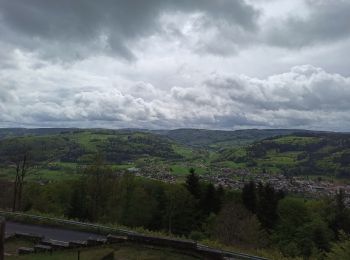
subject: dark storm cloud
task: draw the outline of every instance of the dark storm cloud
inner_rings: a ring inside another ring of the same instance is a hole
[[[100,1],[90,0],[62,0],[58,1],[52,0],[17,0],[13,1],[5,0],[0,0],[1,34],[6,36],[2,39],[20,47],[38,51],[47,57],[78,59],[93,54],[112,52],[129,60],[135,58],[131,47],[133,40],[153,34],[160,30],[159,17],[162,13],[179,11],[185,13],[202,12],[212,19],[239,26],[246,30],[253,30],[256,26],[257,11],[253,7],[249,6],[242,1],[236,1],[222,0],[218,1],[204,0],[180,0],[176,1],[164,0],[149,0],[145,1],[133,0],[104,0]]]
[[[308,9],[306,14],[302,16],[297,16],[296,14],[292,14],[282,21],[271,20],[266,30],[268,35],[266,35],[268,44],[292,48],[298,48],[318,44],[333,42],[350,37],[350,25],[349,21],[350,7],[350,1],[344,0],[305,0]]]

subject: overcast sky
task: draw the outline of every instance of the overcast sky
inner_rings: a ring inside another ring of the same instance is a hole
[[[264,128],[299,128],[323,130],[350,131],[350,0],[98,0],[0,0],[0,127],[104,127],[113,128],[136,127],[157,129],[190,127],[216,129]]]

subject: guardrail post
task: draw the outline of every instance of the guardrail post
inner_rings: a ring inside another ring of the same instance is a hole
[[[4,245],[5,229],[5,219],[2,217],[0,217],[0,260],[4,260]]]

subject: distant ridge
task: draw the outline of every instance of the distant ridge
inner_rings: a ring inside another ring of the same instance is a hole
[[[172,140],[184,145],[196,147],[209,147],[214,148],[217,146],[232,146],[248,144],[249,143],[271,137],[287,135],[295,133],[302,133],[309,132],[314,133],[320,131],[293,129],[252,129],[230,130],[213,130],[189,128],[183,128],[168,130],[152,130],[140,128],[104,129],[106,128],[0,128],[0,139],[12,137],[18,137],[31,135],[35,136],[52,135],[65,133],[82,132],[96,132],[113,134],[124,133],[129,133],[141,132],[165,136]]]

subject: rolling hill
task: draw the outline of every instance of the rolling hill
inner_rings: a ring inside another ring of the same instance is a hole
[[[286,135],[298,132],[304,132],[307,130],[283,129],[251,129],[230,131],[218,130],[194,129],[177,129],[173,130],[166,130],[154,131],[152,132],[167,136],[169,138],[184,145],[200,148],[208,148],[216,150],[221,149],[225,147],[236,146],[241,146],[249,144],[255,141],[261,140],[266,138],[275,136]]]
[[[102,155],[108,163],[119,163],[128,162],[143,157],[157,157],[165,159],[178,159],[182,158],[182,154],[177,152],[180,148],[186,151],[186,147],[181,147],[166,137],[144,132],[138,132],[99,130],[75,130],[73,131],[67,131],[56,134],[36,134],[32,135],[28,134],[17,137],[8,137],[0,140],[0,157],[1,161],[5,161],[9,157],[14,156],[22,150],[29,149],[32,155],[31,159],[36,162],[53,161],[89,163],[97,153]]]
[[[220,154],[216,161],[221,162],[231,163],[232,167],[243,168],[248,168],[259,171],[276,172],[293,175],[317,175],[343,177],[350,177],[350,134],[334,133],[296,133],[291,135],[268,138],[245,147],[224,149]]]
[[[188,172],[189,167],[194,167],[198,173],[208,173],[214,169],[223,168],[246,168],[256,172],[282,173],[293,175],[311,175],[334,176],[342,178],[350,176],[350,134],[339,133],[316,132],[300,130],[259,130],[255,129],[231,131],[192,129],[162,130],[127,129],[114,130],[104,129],[47,129],[0,129],[0,177],[7,177],[14,173],[11,163],[23,150],[29,149],[32,162],[41,166],[35,178],[71,178],[80,166],[92,163],[98,154],[104,158],[105,162],[115,169],[124,169],[146,164],[152,168],[169,169],[175,174],[182,175]]]

